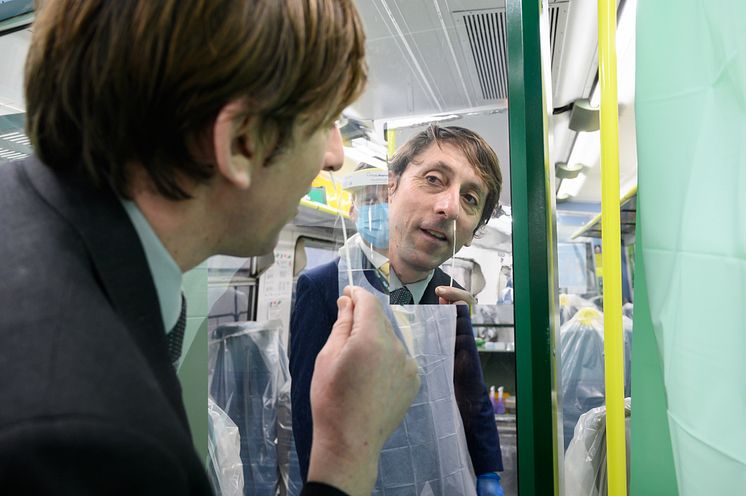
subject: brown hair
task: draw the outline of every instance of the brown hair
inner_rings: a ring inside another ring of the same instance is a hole
[[[440,146],[445,143],[455,146],[463,153],[467,160],[487,186],[487,195],[479,222],[473,233],[475,233],[489,221],[498,205],[502,184],[502,178],[498,158],[492,147],[478,134],[466,128],[455,126],[441,127],[432,122],[427,129],[417,134],[404,144],[394,155],[389,165],[389,170],[395,175],[397,183],[407,167],[421,154],[434,144]]]
[[[310,133],[329,124],[361,93],[367,78],[362,24],[351,0],[58,0],[39,3],[26,69],[27,130],[39,158],[53,169],[84,174],[96,183],[109,182],[120,195],[128,197],[127,162],[135,161],[143,164],[161,194],[175,200],[189,197],[176,180],[179,175],[204,183],[214,174],[214,166],[195,157],[198,140],[207,133],[224,104],[241,97],[248,101],[248,113],[239,120],[244,127],[250,117],[257,126],[257,148],[267,151],[268,162],[288,145],[297,123]]]

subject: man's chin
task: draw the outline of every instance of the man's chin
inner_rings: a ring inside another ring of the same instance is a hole
[[[428,271],[431,271],[440,266],[452,257],[452,251],[447,253],[434,253],[420,252],[420,257],[414,257],[413,263],[412,265]]]
[[[275,232],[262,235],[260,234],[255,237],[244,239],[242,243],[234,245],[222,250],[219,254],[224,255],[245,258],[264,255],[271,254],[278,243],[279,239],[280,230]]]

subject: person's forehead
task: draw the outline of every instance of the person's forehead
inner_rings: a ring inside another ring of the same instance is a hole
[[[475,165],[471,164],[463,151],[458,147],[449,143],[432,143],[429,147],[424,150],[413,159],[408,167],[414,172],[426,170],[433,168],[456,175],[462,176],[466,182],[481,190],[486,193],[488,189],[486,183],[482,178],[481,173]]]
[[[380,197],[383,195],[387,195],[387,185],[371,185],[352,190],[352,194],[357,198],[363,198]]]

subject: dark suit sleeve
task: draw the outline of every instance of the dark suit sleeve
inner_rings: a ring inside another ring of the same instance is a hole
[[[3,494],[66,495],[98,494],[116,495],[181,495],[212,494],[207,486],[197,490],[189,482],[191,477],[176,453],[170,451],[158,440],[141,432],[134,431],[126,425],[117,425],[95,417],[72,415],[28,421],[4,428],[0,432],[0,484]]]
[[[503,467],[499,440],[492,406],[488,396],[474,339],[468,308],[464,305],[457,305],[457,325],[454,368],[454,389],[465,432],[469,452],[476,475],[496,471],[502,471]]]
[[[298,456],[302,480],[306,481],[311,450],[313,426],[310,401],[310,390],[316,357],[325,344],[336,319],[336,298],[338,290],[336,263],[323,274],[313,270],[311,274],[304,274],[299,277],[296,292],[296,301],[292,312],[290,328],[290,359],[289,364],[292,381],[291,386],[293,432]]]
[[[301,496],[347,496],[347,494],[339,490],[332,486],[326,484],[314,482],[310,482],[305,484],[301,493]]]

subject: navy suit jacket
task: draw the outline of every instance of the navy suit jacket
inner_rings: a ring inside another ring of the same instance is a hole
[[[109,188],[95,189],[75,175],[61,176],[33,158],[0,166],[0,352],[0,380],[3,405],[0,409],[0,487],[5,494],[204,495],[212,492],[202,464],[194,449],[181,396],[180,384],[171,364],[156,291],[139,238],[117,197]]]
[[[302,479],[306,480],[312,441],[312,419],[310,401],[310,387],[316,356],[325,344],[337,316],[336,301],[339,297],[338,260],[319,266],[300,275],[296,290],[296,298],[291,318],[290,333],[290,361],[293,431],[300,464]],[[476,474],[503,470],[502,461],[498,436],[492,408],[485,386],[467,306],[458,305],[454,369],[454,385],[456,399],[464,426],[468,448]],[[449,284],[450,277],[437,268],[419,304],[438,304],[435,287]],[[374,269],[364,272],[369,282],[377,289],[384,291]],[[365,401],[365,395],[361,393],[361,401]]]

